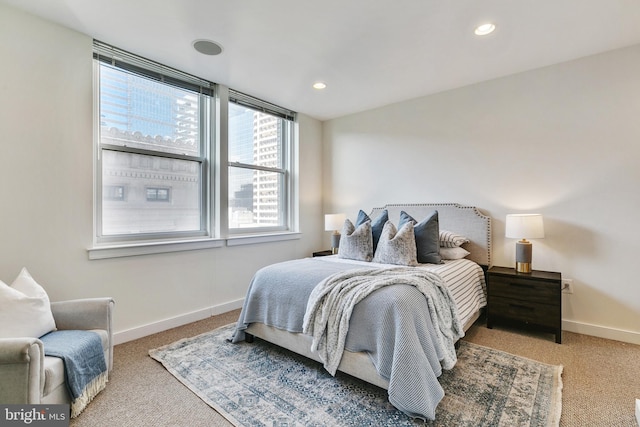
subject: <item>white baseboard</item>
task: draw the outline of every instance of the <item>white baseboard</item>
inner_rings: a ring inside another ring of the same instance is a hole
[[[636,332],[617,329],[585,323],[566,320],[562,320],[562,329],[567,331],[619,341],[640,345],[640,333]]]
[[[241,308],[244,302],[244,298],[181,315],[138,327],[114,333],[114,344],[120,344],[173,328],[197,321],[216,315]],[[585,323],[566,320],[562,320],[562,330],[593,336],[640,345],[640,333],[611,328]]]
[[[147,336],[190,323],[205,319],[209,317],[237,309],[242,307],[245,298],[199,310],[145,325],[114,333],[114,345],[120,344]]]

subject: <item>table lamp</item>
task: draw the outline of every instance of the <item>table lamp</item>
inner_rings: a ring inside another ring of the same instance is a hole
[[[346,214],[340,213],[338,214],[325,214],[325,231],[333,231],[331,238],[331,249],[333,254],[336,254],[338,251],[341,234],[338,230],[342,229],[344,222],[346,218]]]
[[[532,251],[532,244],[526,239],[531,239],[544,238],[544,233],[543,218],[541,214],[508,214],[506,218],[505,233],[505,237],[510,238],[517,238],[521,239],[516,244],[516,271],[520,273],[531,273]]]

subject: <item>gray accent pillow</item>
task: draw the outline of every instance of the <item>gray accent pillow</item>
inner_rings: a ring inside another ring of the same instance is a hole
[[[356,228],[350,220],[346,219],[343,226],[339,245],[338,254],[338,258],[350,259],[370,262],[373,257],[373,249],[371,225],[371,221],[367,221]]]
[[[404,211],[401,211],[399,225],[401,228],[405,223],[410,222],[414,224],[414,229],[417,254],[417,261],[420,263],[425,263],[442,264],[442,259],[439,253],[440,244],[439,243],[439,226],[438,211],[436,210],[419,223],[412,217]]]
[[[388,220],[388,211],[385,209],[377,216],[375,220],[371,220],[369,216],[362,210],[360,210],[357,217],[355,226],[357,227],[367,221],[371,221],[372,236],[373,242],[373,252],[375,253],[383,228],[385,224]]]
[[[413,223],[408,222],[398,231],[395,226],[391,221],[387,221],[384,226],[380,237],[373,261],[379,263],[402,265],[413,266],[417,265],[417,261],[416,246]]]

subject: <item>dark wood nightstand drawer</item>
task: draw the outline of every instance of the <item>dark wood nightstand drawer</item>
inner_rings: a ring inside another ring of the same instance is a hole
[[[554,333],[556,337],[556,342],[561,343],[562,330],[561,325],[561,273],[535,270],[530,273],[520,273],[511,268],[503,267],[491,267],[487,273],[487,326],[490,330],[496,322],[504,323],[514,326],[528,326]]]
[[[535,324],[541,326],[556,327],[560,309],[558,305],[552,305],[522,300],[517,300],[495,296],[492,296],[489,301],[492,312],[498,317],[517,319],[522,322]]]
[[[492,276],[490,281],[491,295],[548,304],[559,304],[557,297],[559,289],[559,284],[557,288],[551,284],[516,277],[508,278],[506,277]]]

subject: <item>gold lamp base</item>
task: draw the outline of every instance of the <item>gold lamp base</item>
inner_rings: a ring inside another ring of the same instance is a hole
[[[531,273],[532,269],[531,268],[531,263],[525,262],[517,262],[516,265],[516,271],[520,273]]]

